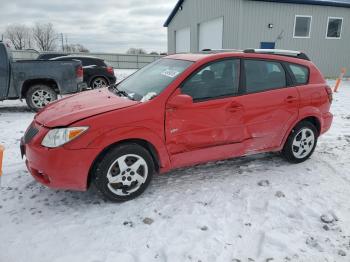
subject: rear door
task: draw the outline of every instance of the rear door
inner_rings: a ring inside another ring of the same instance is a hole
[[[291,80],[284,67],[281,62],[270,60],[259,60],[247,59],[243,61],[242,73],[243,81],[242,89],[240,90],[241,96],[236,98],[237,103],[242,104],[244,113],[243,119],[245,130],[246,152],[273,148],[279,146],[288,128],[293,123],[297,120],[299,107],[299,94],[296,87],[291,87]]]
[[[9,62],[7,53],[6,49],[3,44],[0,44],[0,99],[4,99],[7,97],[9,85],[9,76],[10,72],[9,67]]]

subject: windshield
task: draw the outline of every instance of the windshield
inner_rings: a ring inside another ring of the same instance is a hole
[[[128,97],[142,102],[147,101],[158,95],[172,82],[185,70],[190,66],[193,62],[183,60],[167,59],[162,58],[144,67],[120,83],[117,87],[118,91],[126,93]]]

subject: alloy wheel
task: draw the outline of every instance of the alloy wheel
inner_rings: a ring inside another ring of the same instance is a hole
[[[51,102],[55,100],[51,93],[45,90],[36,90],[32,95],[32,103],[38,108],[42,108],[44,107]]]
[[[133,154],[126,154],[116,159],[112,164],[109,169],[107,173],[108,185],[109,190],[115,194],[119,196],[126,196],[138,190],[145,182],[147,178],[148,174],[148,167],[146,161],[141,156]]]
[[[102,78],[97,78],[93,81],[92,86],[93,90],[94,89],[106,87],[108,86],[108,84],[106,80]]]
[[[315,142],[315,135],[313,131],[311,129],[307,128],[302,128],[297,134],[294,138],[292,145],[292,150],[294,157],[300,159],[306,157],[313,149]]]

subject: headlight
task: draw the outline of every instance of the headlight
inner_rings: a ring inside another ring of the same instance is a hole
[[[46,135],[42,141],[41,145],[46,146],[44,147],[53,148],[58,147],[71,141],[79,136],[85,132],[88,128],[89,127],[70,127],[68,128],[59,128],[50,130]]]

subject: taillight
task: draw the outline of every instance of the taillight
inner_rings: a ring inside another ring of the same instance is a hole
[[[83,68],[84,67],[80,66],[76,69],[76,75],[77,79],[81,82],[83,81]]]
[[[333,94],[332,89],[328,86],[326,86],[326,90],[328,95],[329,102],[332,103],[333,99]]]
[[[114,75],[114,68],[109,66],[106,68],[106,69],[109,74]]]

